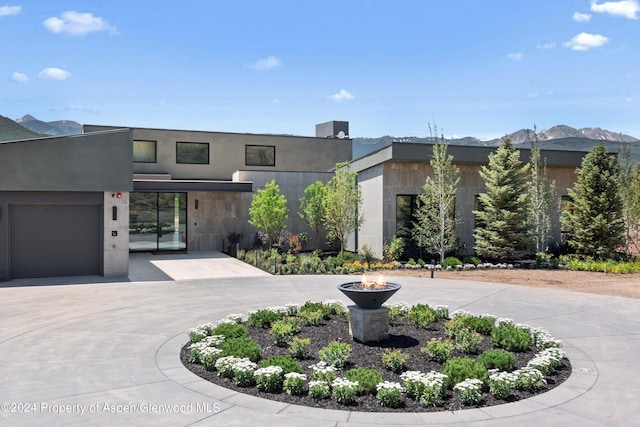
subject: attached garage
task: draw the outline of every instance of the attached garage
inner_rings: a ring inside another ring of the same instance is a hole
[[[132,151],[131,130],[125,129],[79,135],[0,142],[0,281],[31,278],[96,275],[111,276],[126,276],[128,272],[129,193],[132,189]]]
[[[9,263],[12,278],[52,277],[82,275],[102,275],[102,205],[44,205],[15,204],[9,206],[10,246]]]

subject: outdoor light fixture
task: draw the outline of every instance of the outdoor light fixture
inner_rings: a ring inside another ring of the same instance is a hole
[[[112,209],[112,218],[115,222],[117,219],[117,206],[113,206]]]
[[[195,199],[195,209],[198,209],[199,205],[199,200],[197,199]]]

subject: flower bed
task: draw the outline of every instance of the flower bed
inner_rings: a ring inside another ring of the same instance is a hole
[[[488,406],[525,399],[553,388],[569,377],[571,368],[560,347],[562,343],[544,330],[516,324],[511,320],[459,311],[448,315],[447,307],[422,304],[411,307],[403,303],[391,305],[390,340],[379,343],[356,343],[349,337],[346,311],[338,302],[314,303],[308,302],[301,306],[289,305],[249,313],[247,322],[241,323],[239,315],[228,316],[220,322],[223,326],[207,324],[188,330],[190,341],[182,348],[181,359],[190,370],[203,378],[222,386],[255,396],[295,404],[331,409],[396,412],[454,410],[463,408]],[[274,334],[283,322],[294,325],[294,332],[285,343]],[[319,312],[320,322],[307,322],[309,312]],[[432,311],[436,313],[431,322],[425,322],[424,313]],[[261,353],[256,360],[254,348],[249,342],[258,343]],[[229,334],[223,339],[218,333]],[[413,318],[420,319],[418,327]]]

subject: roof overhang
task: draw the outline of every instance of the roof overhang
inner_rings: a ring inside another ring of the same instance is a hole
[[[249,192],[253,192],[252,182],[242,181],[220,181],[198,180],[183,180],[133,179],[133,191],[138,191],[143,192],[147,191],[152,192]]]

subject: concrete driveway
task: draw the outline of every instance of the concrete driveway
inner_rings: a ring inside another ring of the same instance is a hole
[[[179,363],[179,349],[187,342],[186,329],[201,323],[217,320],[231,313],[245,313],[251,309],[313,300],[344,299],[335,286],[349,279],[345,276],[270,276],[222,255],[189,257],[169,256],[158,258],[132,257],[131,281],[110,281],[100,278],[65,279],[44,279],[8,282],[0,290],[0,419],[1,425],[294,425],[317,426],[396,425],[442,425],[446,424],[539,426],[544,425],[616,426],[640,425],[640,300],[617,298],[515,286],[434,279],[396,278],[404,287],[391,300],[448,305],[451,311],[461,308],[477,313],[489,313],[547,329],[563,342],[575,370],[569,380],[549,393],[521,402],[492,407],[444,413],[376,414],[312,409],[255,398],[215,386],[190,373]],[[206,274],[207,266],[217,266]]]

